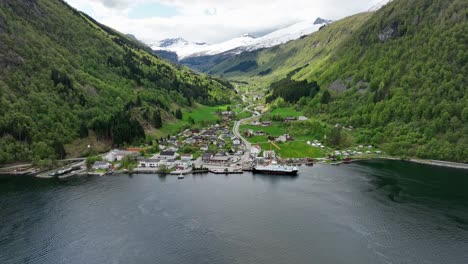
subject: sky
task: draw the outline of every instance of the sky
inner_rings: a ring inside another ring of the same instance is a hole
[[[240,36],[246,33],[266,33],[305,20],[314,20],[319,17],[336,20],[358,13],[363,12],[382,3],[382,0],[64,0],[75,8],[86,13],[102,23],[126,34],[133,34],[139,39],[149,44],[153,44],[162,39],[179,37],[195,42],[217,43]]]

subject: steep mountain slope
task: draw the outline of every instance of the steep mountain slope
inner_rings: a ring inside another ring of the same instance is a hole
[[[362,128],[361,140],[380,144],[392,154],[468,162],[468,78],[467,74],[468,50],[466,44],[468,43],[467,2],[460,0],[415,0],[411,1],[395,0],[374,14],[360,29],[356,34],[318,67],[310,66],[303,69],[296,74],[295,78],[317,80],[322,86],[337,91],[329,104],[319,104],[319,98],[303,104],[310,113],[326,113],[325,118],[330,121]],[[339,86],[346,88],[346,92],[340,92]]]
[[[254,82],[267,87],[273,82],[285,79],[316,81],[321,87],[322,92],[317,95],[299,100],[296,105],[310,115],[333,124],[338,123],[356,128],[356,142],[378,144],[391,154],[468,162],[468,82],[467,78],[468,44],[467,2],[460,0],[394,0],[376,12],[361,14],[338,21],[310,36],[281,46],[236,56],[228,60],[215,63],[207,72],[224,75],[232,79]]]
[[[80,137],[86,137],[90,134],[96,135],[100,140],[112,141],[115,146],[144,139],[144,128],[160,127],[162,122],[171,120],[176,109],[196,101],[207,104],[226,102],[226,94],[231,93],[229,85],[224,81],[197,74],[185,67],[176,67],[152,54],[150,49],[111,29],[98,23],[91,18],[77,11],[60,0],[4,0],[0,4],[0,163],[22,160],[33,160],[38,161],[65,157],[64,145]]]

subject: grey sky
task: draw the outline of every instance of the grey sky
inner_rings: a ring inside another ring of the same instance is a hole
[[[170,37],[182,37],[191,41],[214,43],[222,41],[251,32],[262,32],[285,26],[299,21],[310,20],[320,17],[336,20],[357,13],[366,11],[375,6],[381,4],[383,0],[360,0],[356,1],[338,0],[241,0],[234,1],[215,0],[65,0],[76,8],[89,14],[99,21],[124,33],[130,33],[147,42],[151,42]]]

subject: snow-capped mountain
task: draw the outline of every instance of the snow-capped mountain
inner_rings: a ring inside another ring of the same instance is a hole
[[[185,59],[191,57],[195,57],[213,55],[228,52],[236,54],[246,51],[251,51],[263,48],[271,47],[285,43],[292,40],[298,39],[302,36],[307,35],[319,30],[322,26],[330,23],[333,21],[320,18],[315,20],[305,21],[297,23],[285,28],[283,28],[258,38],[251,34],[247,34],[221,43],[216,44],[196,43],[187,41],[181,38],[167,39],[160,41],[155,44],[150,44],[150,47],[154,50],[163,50],[177,53],[180,59]]]

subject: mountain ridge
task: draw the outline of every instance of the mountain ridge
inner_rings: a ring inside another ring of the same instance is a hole
[[[195,57],[210,56],[218,55],[224,53],[238,54],[245,51],[249,51],[276,46],[312,33],[316,31],[322,26],[332,23],[332,20],[318,18],[312,21],[304,21],[282,28],[260,37],[256,37],[255,35],[248,33],[236,38],[231,39],[223,42],[214,44],[198,43],[193,43],[181,38],[175,38],[162,40],[155,44],[148,44],[154,50],[163,50],[177,53],[180,59],[182,60]]]

